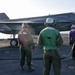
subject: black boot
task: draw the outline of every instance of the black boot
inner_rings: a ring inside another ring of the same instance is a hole
[[[73,57],[73,60],[75,60],[75,57]]]
[[[20,70],[23,71],[24,71],[24,66],[20,66]]]
[[[31,72],[35,70],[33,66],[28,66],[28,72]]]

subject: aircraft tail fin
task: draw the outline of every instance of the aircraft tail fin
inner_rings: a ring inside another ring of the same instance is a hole
[[[10,18],[4,13],[0,13],[0,20],[5,20]]]

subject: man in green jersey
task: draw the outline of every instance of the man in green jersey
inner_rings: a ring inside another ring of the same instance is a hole
[[[56,75],[60,75],[61,73],[61,61],[58,51],[58,47],[62,45],[63,44],[63,40],[58,30],[52,27],[54,24],[54,19],[52,18],[47,18],[45,24],[47,27],[42,30],[41,31],[39,35],[38,42],[38,44],[43,46],[44,54],[43,55],[44,69],[44,74],[42,75],[49,75],[51,67],[51,63],[53,65],[54,73]]]

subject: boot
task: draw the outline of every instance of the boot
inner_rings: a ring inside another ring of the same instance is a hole
[[[20,70],[23,71],[24,71],[24,66],[20,66]]]
[[[73,58],[74,61],[75,59],[75,57],[71,57]]]
[[[31,72],[35,70],[33,66],[28,66],[28,72]]]

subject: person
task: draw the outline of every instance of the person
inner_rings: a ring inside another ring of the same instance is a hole
[[[71,29],[69,33],[69,43],[72,47],[72,59],[75,59],[75,26],[74,23],[71,27]]]
[[[40,31],[40,33],[38,39],[38,44],[43,47],[44,52],[43,57],[43,59],[44,67],[43,72],[44,70],[43,75],[49,75],[50,73],[51,68],[51,64],[53,64],[54,74],[56,75],[60,75],[61,73],[61,61],[60,56],[58,52],[59,45],[60,47],[63,43],[63,40],[58,30],[52,27],[52,26],[56,25],[53,23],[55,22],[53,18],[47,18],[45,24],[47,27]]]
[[[32,50],[30,50],[35,48],[35,47],[33,39],[28,29],[29,28],[28,24],[24,24],[23,22],[22,26],[22,30],[18,33],[18,39],[20,47],[20,70],[23,71],[24,69],[25,61],[25,57],[26,57],[28,69],[28,72],[34,71],[34,68],[31,63],[32,55]]]

